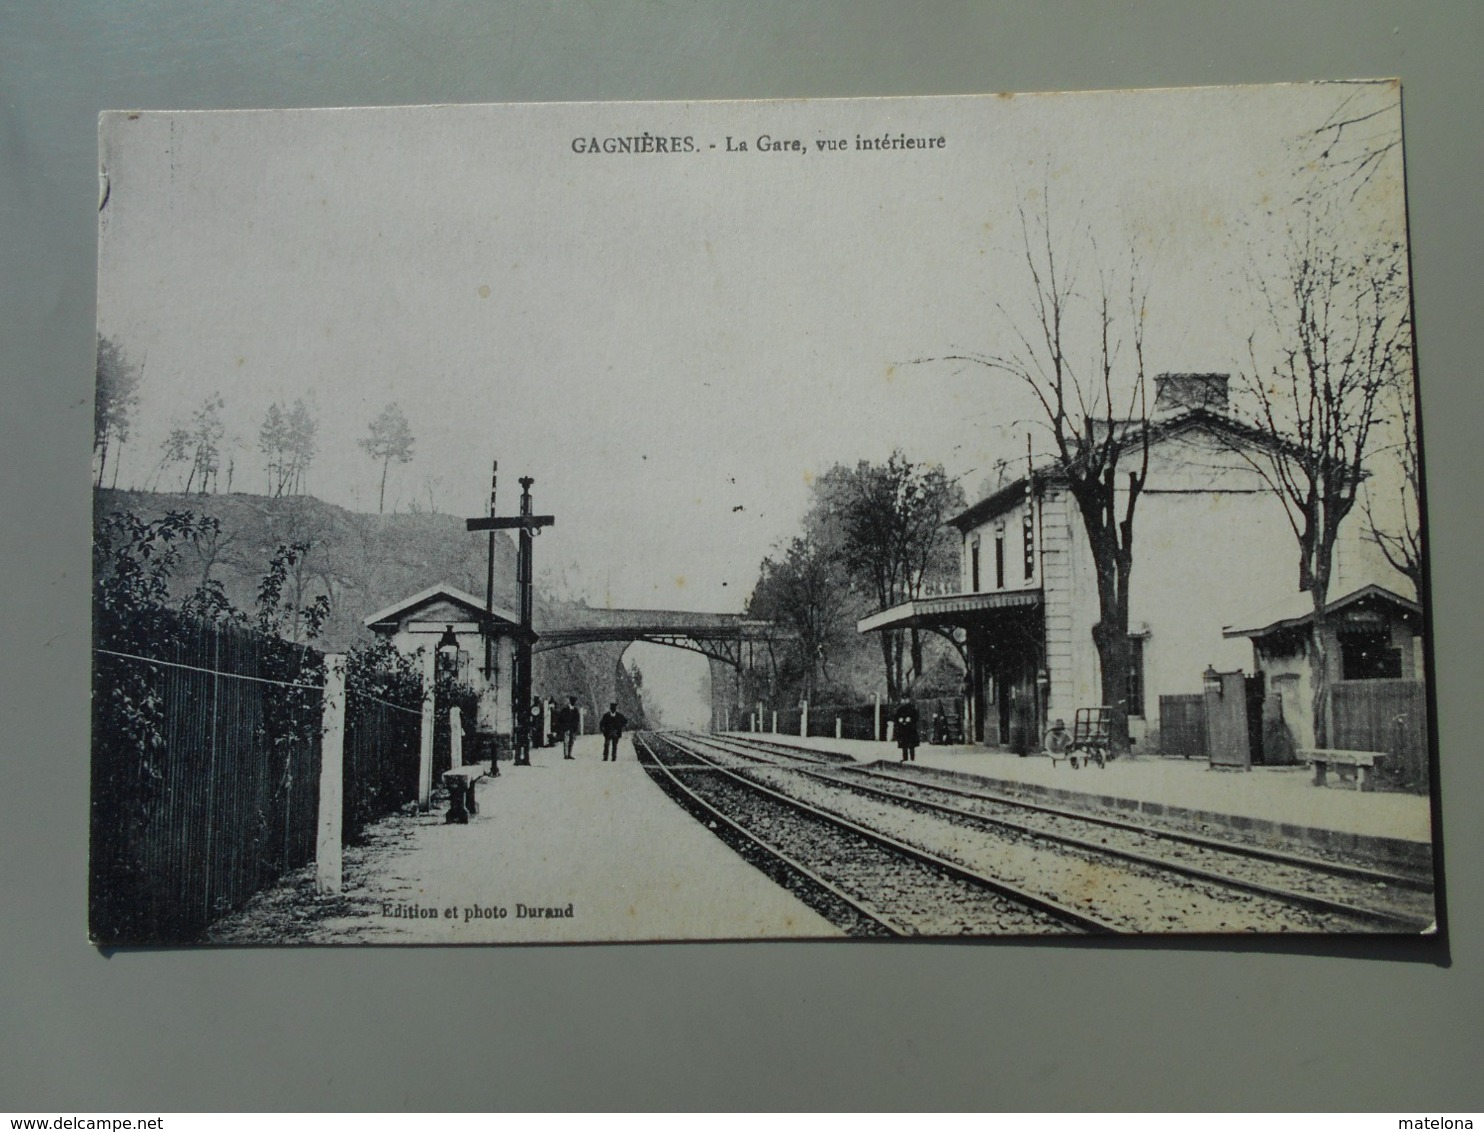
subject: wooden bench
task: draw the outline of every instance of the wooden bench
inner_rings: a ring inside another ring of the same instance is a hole
[[[1337,749],[1303,749],[1300,753],[1305,762],[1314,766],[1314,786],[1325,786],[1327,782],[1327,772],[1330,767],[1353,769],[1358,790],[1368,792],[1374,789],[1373,774],[1378,764],[1388,757],[1386,753]]]
[[[445,824],[467,824],[471,814],[478,814],[475,785],[485,774],[477,764],[450,769],[442,774],[442,781],[449,794],[450,804],[445,820]]]

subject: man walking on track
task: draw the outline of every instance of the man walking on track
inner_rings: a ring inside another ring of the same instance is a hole
[[[612,761],[618,761],[618,745],[627,721],[626,717],[618,711],[617,701],[609,704],[609,709],[600,719],[600,731],[604,738],[603,761],[610,761],[610,751]]]
[[[574,742],[580,726],[581,719],[576,696],[569,696],[567,705],[563,706],[556,714],[556,728],[563,741],[565,759],[572,759]]]

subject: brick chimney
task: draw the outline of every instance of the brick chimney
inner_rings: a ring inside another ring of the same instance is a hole
[[[1183,410],[1203,408],[1220,412],[1227,410],[1229,375],[1224,373],[1166,373],[1155,376],[1156,396],[1154,415],[1161,415]]]

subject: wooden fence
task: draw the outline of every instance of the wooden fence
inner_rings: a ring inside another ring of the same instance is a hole
[[[233,625],[201,622],[155,610],[137,621],[115,620],[95,626],[90,857],[90,931],[99,945],[188,942],[219,916],[243,905],[254,893],[315,859],[323,708],[323,654]],[[352,693],[347,697],[344,836],[416,797],[420,714],[407,706]]]
[[[1208,757],[1204,696],[1200,693],[1189,694],[1163,695],[1159,697],[1159,748],[1160,754],[1203,759]]]
[[[850,704],[811,704],[808,708],[807,735],[817,737],[837,737],[862,740],[884,740],[887,722],[892,718],[893,705],[883,700],[879,708],[880,734],[877,733],[877,706],[874,702]],[[944,737],[946,742],[963,743],[963,699],[955,697],[926,698],[918,702],[920,736],[924,746],[934,741],[934,717],[940,711],[944,717]],[[764,707],[758,730],[766,733],[772,731],[776,715],[776,732],[781,735],[800,736],[804,713],[801,707],[774,709]],[[756,706],[740,710],[738,730],[750,731],[757,711]]]
[[[1332,747],[1385,752],[1392,756],[1381,777],[1405,789],[1426,793],[1430,782],[1426,687],[1425,682],[1412,680],[1337,681],[1332,687]]]
[[[90,915],[93,938],[103,944],[183,941],[284,873],[304,865],[314,856],[317,811],[321,698],[318,653],[233,626],[195,622],[183,617],[154,613],[144,633],[138,625],[121,625],[101,636],[94,663]]]

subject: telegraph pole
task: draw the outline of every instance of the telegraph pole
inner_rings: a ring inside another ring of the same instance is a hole
[[[493,580],[493,543],[495,530],[514,529],[519,531],[517,573],[520,598],[520,628],[517,642],[514,687],[515,742],[514,765],[529,765],[530,739],[530,719],[533,645],[536,638],[533,629],[533,536],[541,528],[554,525],[554,515],[533,515],[530,489],[535,480],[531,477],[520,477],[522,492],[519,516],[498,519],[493,513],[494,488],[492,483],[491,516],[465,520],[467,531],[490,531],[489,603],[492,610]],[[487,637],[487,656],[490,645]]]

